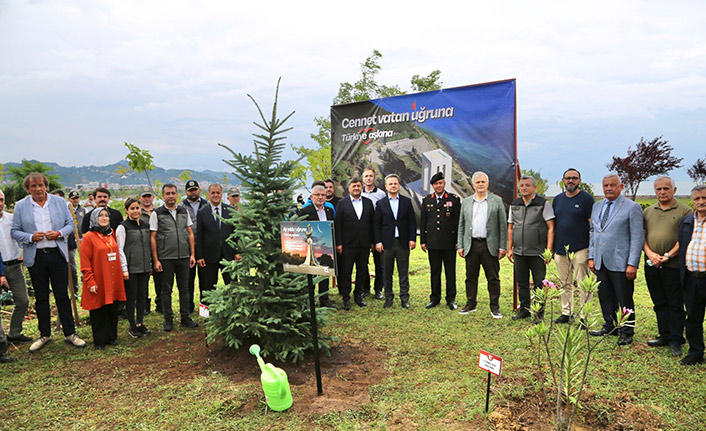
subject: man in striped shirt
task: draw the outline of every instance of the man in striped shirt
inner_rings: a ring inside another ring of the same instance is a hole
[[[690,191],[695,213],[685,216],[681,221],[679,227],[679,247],[680,273],[682,284],[684,288],[684,296],[687,314],[686,325],[686,337],[689,343],[689,352],[679,363],[683,365],[693,365],[704,362],[704,349],[703,326],[704,314],[706,307],[706,185],[697,185]]]

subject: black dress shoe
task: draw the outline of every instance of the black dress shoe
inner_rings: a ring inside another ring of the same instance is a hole
[[[331,302],[329,301],[325,301],[327,302],[322,302],[320,305],[321,308],[329,308],[335,310],[337,309],[335,305]]]
[[[562,314],[561,316],[557,318],[554,322],[556,324],[562,324],[567,323],[570,321],[570,317]]]
[[[605,329],[606,328],[602,328],[599,330],[591,330],[589,334],[593,336],[598,336],[611,335],[615,336],[620,335],[617,333],[619,332],[614,330],[610,331]]]
[[[580,318],[578,324],[577,323],[577,328],[582,331],[587,329],[586,323],[584,318]]]
[[[691,355],[687,355],[687,356],[680,360],[680,364],[683,365],[694,365],[705,362],[702,356]]]
[[[512,318],[512,320],[518,320],[530,317],[531,315],[529,311],[523,309],[523,310],[518,311]]]
[[[393,299],[386,299],[383,307],[385,308],[389,308],[392,307],[393,303]]]
[[[350,300],[344,300],[343,302],[342,309],[348,311],[346,310],[350,310]]]
[[[440,304],[439,302],[432,301],[427,304],[425,308],[428,309],[434,308]]]
[[[405,300],[402,300],[401,303],[401,307],[407,309],[411,308],[410,307],[409,301]]]
[[[33,339],[29,337],[22,334],[18,335],[20,336],[15,337],[7,336],[7,342],[13,343],[16,344],[22,344],[29,343],[33,341]]]
[[[195,328],[199,326],[199,324],[191,319],[190,317],[186,317],[182,319],[181,320],[180,324],[182,327],[191,328]]]
[[[458,307],[456,303],[454,302],[449,302],[451,303],[447,303],[447,307],[451,310],[454,311],[458,309]]]
[[[164,331],[168,332],[173,330],[173,322],[170,320],[164,322],[163,329]]]
[[[633,340],[633,336],[620,334],[617,344],[618,345],[620,346],[632,344]]]
[[[384,295],[382,291],[376,291],[375,294],[375,299],[381,300],[384,299]]]
[[[681,356],[682,354],[682,350],[681,345],[677,345],[670,345],[669,348],[670,354],[674,356]]]
[[[650,340],[647,341],[648,346],[653,347],[658,347],[667,346],[668,344],[668,340],[664,337],[658,337],[658,338]]]
[[[363,300],[361,297],[360,299],[356,299],[355,302],[359,307],[366,307],[367,305],[367,303],[363,301]]]

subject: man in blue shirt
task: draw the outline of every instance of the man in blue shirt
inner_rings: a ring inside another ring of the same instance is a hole
[[[594,198],[588,193],[578,189],[581,182],[581,175],[577,169],[568,168],[563,175],[564,192],[557,195],[552,202],[555,216],[555,260],[559,277],[559,287],[564,291],[561,298],[562,306],[562,314],[554,323],[568,323],[572,317],[574,301],[574,287],[589,274],[588,263],[588,250],[591,213],[594,202]],[[586,302],[591,300],[591,296],[580,292],[580,309]],[[573,261],[569,260],[568,253],[574,253]]]

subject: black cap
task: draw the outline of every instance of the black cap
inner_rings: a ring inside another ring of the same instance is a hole
[[[444,174],[441,172],[439,172],[437,173],[431,177],[430,182],[432,185],[436,182],[440,180],[444,179]]]
[[[186,183],[185,190],[189,191],[188,190],[196,188],[200,188],[198,182],[194,180],[188,180]]]
[[[68,196],[70,198],[68,199],[79,198],[79,193],[76,191],[71,191]]]

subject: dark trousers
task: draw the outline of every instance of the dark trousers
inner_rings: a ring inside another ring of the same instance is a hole
[[[28,269],[34,287],[39,331],[41,336],[48,338],[51,334],[51,322],[49,296],[51,285],[63,330],[64,335],[68,336],[75,333],[75,328],[70,299],[68,293],[68,267],[66,261],[57,247],[52,249],[37,249],[34,265]]]
[[[189,293],[189,312],[193,311],[195,307],[194,297],[195,289],[195,279],[198,272],[199,286],[199,290],[202,291],[204,290],[204,283],[206,279],[205,268],[197,265],[189,269],[188,287]]]
[[[148,292],[149,277],[150,273],[129,273],[129,279],[124,282],[127,301],[126,302],[126,308],[127,318],[130,324],[131,328],[135,328],[137,324],[142,324],[144,315]]]
[[[350,295],[351,291],[353,266],[355,265],[356,271],[356,284],[354,294],[354,298],[362,298],[362,294],[365,286],[366,278],[368,271],[369,248],[365,247],[350,247],[344,246],[341,257],[342,263],[342,267],[339,273],[338,281],[339,291],[344,302],[350,300]]]
[[[687,315],[685,327],[686,327],[686,337],[689,343],[689,348],[688,355],[703,357],[704,353],[703,323],[706,306],[706,279],[695,279],[687,269],[685,276],[684,291]]]
[[[478,280],[481,266],[482,266],[487,280],[490,307],[491,311],[499,311],[500,285],[499,270],[500,272],[500,263],[497,257],[491,255],[488,249],[486,240],[473,239],[470,250],[465,257],[466,277],[465,283],[467,304],[474,310],[477,306],[477,300]]]
[[[79,288],[77,268],[75,258],[76,253],[76,249],[68,249],[69,257],[69,262],[71,270],[71,277],[73,284],[74,290],[74,294],[80,293],[80,288]]]
[[[518,293],[520,305],[520,309],[529,311],[531,303],[530,278],[531,274],[533,284],[536,289],[541,289],[543,281],[546,275],[546,266],[542,257],[538,256],[526,256],[514,255],[514,269],[518,287]]]
[[[100,308],[89,311],[93,338],[94,346],[104,346],[112,342],[117,342],[118,311],[118,303],[113,303],[111,304],[107,304]]]
[[[395,262],[397,262],[400,290],[399,294],[401,301],[409,301],[409,279],[408,274],[410,249],[408,243],[403,243],[400,239],[395,239],[391,248],[385,248],[382,254],[383,265],[384,269],[384,287],[386,300],[391,300],[394,298],[393,285],[393,274]]]
[[[685,317],[683,291],[680,280],[679,268],[662,267],[658,268],[653,266],[645,265],[645,278],[650,295],[653,302],[658,326],[659,336],[667,339],[670,345],[680,345],[684,343],[684,337],[683,337]]]
[[[446,300],[447,304],[455,302],[456,294],[456,250],[452,249],[444,250],[436,250],[428,249],[428,257],[430,265],[431,277],[431,290],[430,301],[433,303],[439,303],[441,298],[441,278],[442,262],[444,268],[446,283]]]
[[[180,316],[182,320],[188,318],[190,297],[188,289],[189,263],[189,258],[171,259],[161,261],[163,269],[162,274],[162,289],[161,293],[162,307],[165,321],[173,321],[172,298],[172,292],[175,276],[179,294]]]
[[[616,318],[616,312],[622,312],[623,307],[634,310],[633,291],[634,293],[634,280],[628,280],[624,272],[609,271],[603,267],[599,270],[596,270],[596,275],[600,284],[598,289],[599,299],[604,320],[603,330],[611,331],[615,328]],[[632,336],[634,333],[634,326],[623,326],[620,330],[621,335]],[[635,317],[634,312],[626,319],[634,321]]]
[[[162,309],[161,294],[163,282],[162,283],[163,276],[163,272],[158,272],[153,270],[152,273],[153,280],[155,293],[155,309],[160,312]]]
[[[219,263],[206,263],[206,266],[202,268],[203,270],[203,278],[201,278],[201,274],[199,274],[200,280],[199,286],[201,291],[200,302],[207,305],[209,303],[203,299],[203,292],[206,291],[213,290],[218,281],[218,276],[220,272],[226,285],[230,284],[231,280],[229,273],[223,271],[224,266]]]
[[[375,273],[374,292],[382,292],[384,288],[384,266],[382,256],[377,250],[373,250],[372,252],[375,269]],[[364,291],[369,293],[371,286],[371,280],[370,275],[368,271],[366,271],[366,278]]]

